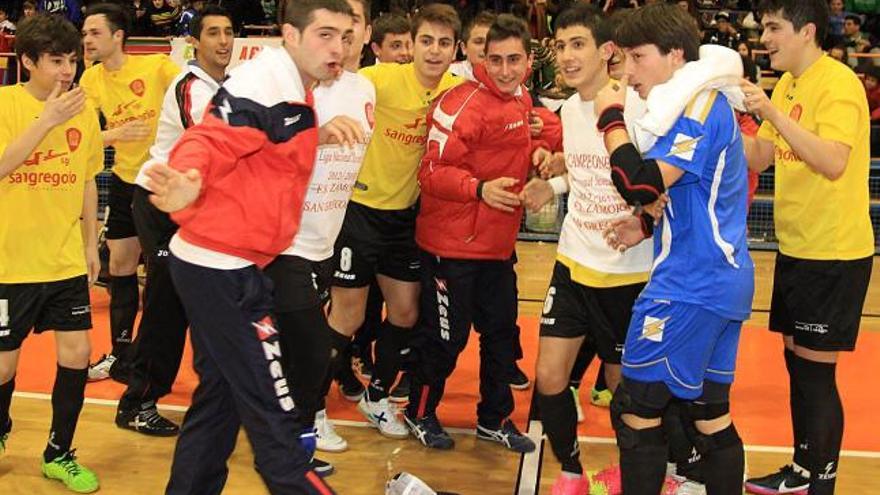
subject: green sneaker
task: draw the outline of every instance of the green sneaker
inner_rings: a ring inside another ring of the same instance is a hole
[[[592,388],[591,391],[591,399],[590,401],[594,406],[607,408],[611,406],[610,405],[613,395],[611,391],[607,389],[599,390]]]
[[[99,483],[96,474],[92,471],[78,463],[74,454],[76,450],[72,450],[47,463],[43,462],[41,466],[42,473],[46,478],[59,480],[69,489],[78,493],[90,493],[99,489]]]

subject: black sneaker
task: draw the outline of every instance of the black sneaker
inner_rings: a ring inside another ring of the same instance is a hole
[[[335,471],[333,465],[325,461],[313,457],[310,463],[311,469],[321,477],[323,478],[332,475]]]
[[[395,387],[390,391],[389,400],[400,403],[408,402],[410,393],[410,381],[408,373],[404,372]]]
[[[138,410],[118,410],[115,421],[118,427],[132,430],[146,435],[167,437],[177,435],[179,428],[176,424],[160,415],[155,405],[149,408]]]
[[[526,374],[516,364],[513,378],[510,383],[510,387],[516,390],[525,390],[529,388],[531,384],[530,380]]]
[[[406,424],[414,436],[426,447],[444,450],[448,450],[454,448],[454,439],[443,429],[435,415],[429,415],[417,420],[413,420],[404,414],[404,419]]]
[[[534,451],[536,447],[535,443],[528,437],[520,432],[509,418],[503,422],[499,428],[495,429],[484,427],[478,423],[476,435],[478,439],[492,441],[500,443],[510,450],[521,453],[528,453]]]
[[[745,492],[762,495],[791,494],[807,495],[809,486],[809,477],[806,477],[796,470],[793,465],[784,465],[778,472],[761,477],[747,479],[745,483]]]
[[[339,384],[339,388],[346,400],[353,402],[359,402],[362,397],[363,397],[365,390],[363,383],[355,376],[353,370],[348,366],[344,366],[337,374],[335,378]]]

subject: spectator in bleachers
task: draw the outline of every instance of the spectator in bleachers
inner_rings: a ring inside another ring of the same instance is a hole
[[[36,5],[33,0],[26,0],[22,5],[22,13],[18,20],[19,23],[26,18],[32,16],[37,14]]]
[[[152,36],[168,36],[172,35],[174,27],[181,13],[179,5],[173,0],[153,0],[147,6],[147,11],[152,25],[151,32]]]
[[[847,50],[845,44],[837,44],[830,49],[828,53],[830,57],[844,64],[848,64],[847,57]]]
[[[709,37],[708,44],[714,44],[729,47],[727,48],[735,49],[741,38],[735,26],[731,21],[730,14],[725,11],[719,11],[714,17],[716,25],[716,31]]]
[[[8,17],[7,11],[5,6],[0,6],[0,34],[14,34],[16,30],[16,26]]]
[[[755,84],[759,84],[761,79],[761,69],[755,62],[752,52],[752,48],[747,41],[740,41],[737,45],[736,49],[743,59],[744,76]]]
[[[870,41],[861,31],[862,18],[858,15],[852,14],[845,15],[844,30],[844,36],[843,41],[846,47],[849,55],[847,64],[854,68],[858,63],[857,58],[852,56],[853,53],[858,53],[866,51],[870,46]]]
[[[829,3],[830,12],[829,23],[829,35],[839,38],[843,36],[845,19],[847,14],[844,10],[844,0],[830,0]]]
[[[871,66],[866,69],[863,81],[866,91],[872,123],[880,122],[880,67]]]
[[[188,7],[183,12],[177,22],[175,30],[177,36],[190,36],[190,25],[192,20],[203,8],[205,4],[205,0],[192,0],[188,2]]]
[[[127,4],[126,8],[128,12],[128,16],[132,24],[132,36],[148,36],[152,35],[152,23],[148,11],[148,7],[151,3],[151,0],[131,0],[131,3]]]

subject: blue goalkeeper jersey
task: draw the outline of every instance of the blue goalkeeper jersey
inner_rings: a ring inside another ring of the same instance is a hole
[[[684,170],[684,175],[667,190],[670,200],[654,235],[654,260],[650,281],[641,296],[645,298],[685,302],[701,306],[725,318],[742,321],[749,318],[754,288],[754,267],[748,251],[746,222],[747,208],[748,171],[740,132],[734,112],[724,95],[716,91],[703,91],[695,97],[667,134],[659,139],[645,155]]]

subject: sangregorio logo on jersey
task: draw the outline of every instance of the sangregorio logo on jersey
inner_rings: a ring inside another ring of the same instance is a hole
[[[698,143],[702,138],[704,136],[693,137],[680,133],[675,136],[673,145],[668,155],[672,155],[684,160],[691,161],[693,160],[694,152]]]

